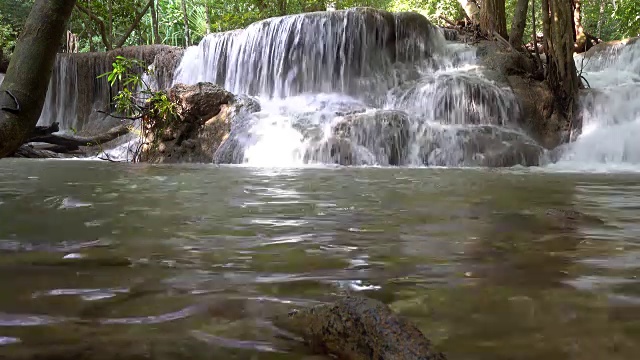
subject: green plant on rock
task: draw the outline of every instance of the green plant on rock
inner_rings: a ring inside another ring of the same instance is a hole
[[[118,117],[124,120],[139,121],[141,144],[135,152],[133,161],[139,161],[143,147],[150,149],[157,148],[160,138],[177,116],[177,105],[171,101],[166,92],[155,90],[148,81],[153,77],[153,69],[145,67],[144,63],[139,60],[131,59],[118,55],[112,65],[112,70],[99,76],[98,78],[106,77],[111,86],[121,88],[113,98],[113,104]],[[136,132],[134,123],[131,123],[132,132]]]

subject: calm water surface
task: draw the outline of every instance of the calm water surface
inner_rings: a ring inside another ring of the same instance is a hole
[[[381,300],[417,324],[450,359],[638,359],[640,340],[640,175],[553,174],[544,172],[435,169],[326,168],[320,169],[263,169],[205,166],[155,166],[76,161],[28,161],[0,161],[0,351],[1,358],[68,358],[124,359],[148,356],[159,359],[316,359],[301,345],[284,337],[269,321],[271,316],[295,308],[333,300],[338,296],[356,292]],[[546,215],[549,208],[578,211],[587,215],[577,222]]]

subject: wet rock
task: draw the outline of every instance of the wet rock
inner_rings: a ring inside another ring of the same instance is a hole
[[[334,136],[338,139],[346,139],[350,141],[352,145],[351,150],[355,146],[361,147],[369,151],[380,165],[402,165],[406,159],[410,133],[410,124],[408,115],[404,112],[395,110],[379,110],[370,112],[346,116],[334,129]]]
[[[438,33],[438,29],[424,16],[415,12],[400,12],[394,13],[395,21],[395,60],[400,62],[415,61],[431,55],[432,51],[437,45]]]
[[[592,57],[609,56],[613,53],[615,53],[622,49],[623,47],[632,45],[640,42],[640,36],[621,40],[616,40],[607,42],[603,42],[595,45],[588,50],[588,51],[584,53],[584,58],[588,59]]]
[[[149,134],[147,140],[149,144],[144,149],[143,160],[160,163],[199,162],[209,163],[213,161],[214,153],[229,134],[233,117],[237,110],[234,95],[217,85],[210,83],[199,83],[194,85],[178,84],[168,91],[170,100],[178,105],[177,116],[167,120],[157,120],[146,129]],[[249,104],[246,99],[243,104]]]
[[[242,94],[235,97],[235,102],[236,106],[242,107],[246,112],[251,113],[259,112],[262,110],[261,105],[257,98],[247,95]]]
[[[563,139],[563,130],[567,128],[568,124],[564,121],[552,118],[553,106],[553,96],[546,82],[542,82],[519,76],[508,76],[508,81],[521,106],[521,116],[518,120],[518,124],[535,140],[547,149],[552,149],[559,145]]]
[[[445,355],[433,351],[430,341],[413,325],[392,312],[386,305],[376,300],[360,297],[348,296],[333,303],[295,311],[276,319],[275,323],[284,329],[303,338],[314,352],[330,354],[344,360],[425,360],[446,359]]]
[[[332,137],[326,141],[318,143],[307,150],[304,157],[305,163],[312,163],[333,164],[346,166],[353,165],[372,165],[361,159],[359,159],[358,155],[352,144],[348,139],[334,138]]]
[[[440,28],[440,30],[447,41],[458,41],[460,37],[459,35],[460,35],[458,31],[454,29],[444,28]]]
[[[512,51],[504,51],[497,42],[491,41],[482,41],[477,48],[477,54],[480,58],[483,65],[489,69],[497,71],[505,76],[514,75],[523,75],[532,74],[535,67],[532,59],[527,57],[523,53]]]
[[[432,166],[458,166],[509,167],[518,165],[527,166],[538,166],[545,150],[532,139],[522,132],[512,129],[486,125],[486,126],[465,127],[456,129],[432,128],[425,130],[431,133],[426,143],[421,150],[425,163]]]

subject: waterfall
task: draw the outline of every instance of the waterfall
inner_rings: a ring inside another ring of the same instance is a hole
[[[77,110],[78,94],[77,85],[78,81],[77,66],[75,58],[63,55],[56,56],[56,62],[52,72],[45,102],[37,125],[49,125],[55,122],[59,123],[60,128],[62,132],[72,131],[76,131],[78,124]]]
[[[542,150],[515,125],[520,115],[518,103],[508,86],[489,79],[477,60],[473,47],[447,43],[443,34],[424,17],[414,13],[393,13],[367,8],[311,13],[267,19],[250,25],[246,29],[208,35],[199,45],[187,49],[174,79],[174,83],[194,84],[203,81],[218,83],[233,93],[258,97],[262,105],[260,112],[243,116],[232,125],[232,132],[214,156],[217,162],[243,163],[259,166],[294,166],[310,163],[356,165],[465,166],[536,165]]]
[[[581,96],[582,130],[576,141],[568,146],[556,166],[562,168],[600,169],[605,168],[624,168],[637,167],[640,163],[640,102],[638,98],[640,91],[640,42],[637,37],[627,43],[621,42],[594,54],[588,54],[575,57],[576,64],[592,87]]]
[[[98,77],[111,70],[115,58],[119,55],[140,60],[147,65],[152,65],[155,69],[153,78],[148,79],[154,87],[163,89],[170,87],[177,63],[182,56],[182,50],[167,46],[156,45],[124,48],[105,53],[58,54],[55,63],[51,76],[46,98],[38,125],[49,125],[55,122],[59,123],[61,131],[65,132],[74,131],[89,133],[105,131],[120,121],[103,113],[112,111],[111,102],[112,97],[121,87],[120,83],[112,88],[105,77]]]

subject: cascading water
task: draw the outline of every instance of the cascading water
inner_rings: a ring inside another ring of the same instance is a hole
[[[583,67],[583,74],[592,88],[582,96],[581,102],[583,114],[582,131],[575,142],[566,147],[561,159],[555,166],[559,168],[571,168],[593,170],[604,168],[636,168],[640,163],[640,104],[637,97],[640,93],[640,42],[637,38],[628,44],[620,43],[591,56],[575,56],[576,64],[579,70]]]
[[[478,66],[474,48],[446,43],[441,32],[420,15],[412,13],[392,13],[365,8],[340,11],[311,13],[269,19],[250,25],[247,29],[209,35],[199,45],[186,51],[173,82],[192,84],[203,81],[218,83],[233,93],[258,96],[262,105],[260,112],[243,116],[233,124],[231,134],[216,153],[215,161],[225,163],[245,163],[259,166],[300,165],[306,163],[335,163],[349,165],[420,165],[463,166],[526,164],[537,164],[541,149],[513,125],[519,116],[517,101],[508,87],[502,87],[484,77],[482,67]]]
[[[78,125],[77,107],[78,95],[77,87],[78,79],[77,63],[74,58],[65,55],[61,55],[56,58],[56,65],[54,66],[47,92],[47,96],[37,125],[49,125],[57,121],[62,132],[77,131]]]

